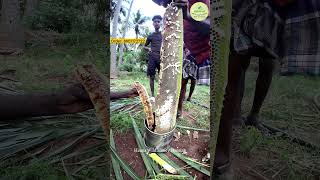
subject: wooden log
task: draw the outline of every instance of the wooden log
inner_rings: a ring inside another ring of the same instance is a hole
[[[55,92],[51,92],[32,94],[0,94],[0,121],[10,120],[14,119],[30,117],[49,116],[56,115],[77,113],[85,111],[94,108],[88,94],[81,84],[76,84],[59,91]],[[126,98],[132,98],[138,96],[138,93],[135,88],[132,88],[127,90],[118,92],[110,92],[110,100],[116,100]]]

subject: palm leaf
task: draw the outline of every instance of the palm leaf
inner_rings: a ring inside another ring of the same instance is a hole
[[[114,156],[115,155],[112,155],[111,160],[112,160],[112,164],[116,179],[117,180],[123,180],[122,173],[121,175],[121,170],[119,164],[116,160]],[[113,133],[111,129],[110,130],[110,146],[115,149],[116,149],[114,140],[113,135]]]
[[[174,162],[168,158],[165,154],[166,153],[158,153],[159,158],[160,157],[168,163],[177,170],[177,172],[181,175],[185,175],[183,176],[189,177],[187,178],[191,180],[192,178],[193,180],[192,176],[185,171]]]
[[[57,150],[52,153],[51,153],[46,157],[49,158],[53,156],[57,155],[66,151],[70,149],[76,145],[78,143],[84,139],[95,133],[98,129],[99,128],[97,128],[93,130],[85,133],[73,141],[68,144],[64,146],[63,146]]]
[[[170,151],[170,152],[178,158],[180,159],[195,169],[203,173],[203,174],[207,174],[205,175],[210,176],[210,172],[202,166],[200,164],[196,163],[195,162],[190,160],[189,158],[175,150],[171,148]]]
[[[129,176],[135,180],[141,180],[141,178],[137,175],[136,174],[130,166],[126,164],[127,163],[123,160],[121,158],[113,147],[110,147],[110,149],[112,153],[112,154],[115,158],[120,164],[125,171],[126,171]]]
[[[147,149],[142,147],[144,147],[144,142],[143,138],[140,133],[137,125],[134,119],[131,116],[133,127],[135,132],[135,136],[138,147],[139,147],[140,153],[144,162],[145,166],[146,167],[149,174],[149,175],[153,175],[154,173],[154,172],[153,168],[151,164],[151,160],[146,154],[144,151]]]

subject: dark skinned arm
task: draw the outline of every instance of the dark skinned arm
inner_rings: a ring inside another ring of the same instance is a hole
[[[147,46],[151,43],[149,42],[151,42],[149,38],[148,37],[144,46],[144,49],[149,52],[151,51],[151,48]]]

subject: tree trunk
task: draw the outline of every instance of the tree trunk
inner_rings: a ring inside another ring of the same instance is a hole
[[[212,70],[210,76],[210,85],[211,83],[210,92],[210,113],[211,111],[210,120],[210,157],[211,155],[210,163],[210,167],[213,167],[214,160],[216,148],[217,138],[219,131],[220,121],[224,98],[226,85],[227,85],[228,73],[229,47],[230,42],[231,26],[232,1],[226,0],[219,0],[216,2],[211,4],[210,13],[211,15],[215,14],[213,11],[216,11],[215,9],[219,9],[219,7],[223,6],[223,9],[217,10],[219,11],[223,11],[222,13],[215,13],[217,14],[222,14],[222,17],[211,17],[212,23],[211,27],[216,27],[211,29],[211,43],[213,51],[212,54]],[[211,174],[213,174],[213,168],[211,168]],[[219,33],[223,31],[223,34]]]
[[[182,74],[183,47],[183,19],[182,10],[179,8],[169,5],[165,12],[164,19],[164,28],[162,44],[161,51],[161,65],[159,81],[158,93],[156,98],[155,107],[155,124],[156,122],[155,132],[161,133],[165,133],[171,131],[175,127],[178,102],[180,94]]]
[[[134,0],[132,0],[130,4],[130,5],[126,19],[125,24],[124,32],[123,33],[122,38],[125,38],[129,22],[129,19],[131,12],[132,7]],[[124,45],[125,44],[121,44],[120,46],[119,55],[119,59],[118,64],[122,64],[123,53]]]
[[[111,79],[116,78],[117,78],[118,73],[117,72],[117,45],[115,44],[111,44],[111,75]],[[120,11],[122,4],[122,0],[118,0],[118,1],[115,12],[114,16],[112,29],[112,33],[111,37],[115,38],[117,37],[118,23],[120,12]]]
[[[37,9],[39,4],[39,0],[26,0],[26,4],[24,16],[26,17],[30,17],[34,15]]]
[[[0,121],[13,119],[30,117],[47,116],[55,115],[76,113],[85,111],[93,108],[93,105],[90,99],[88,94],[81,84],[77,84],[69,87],[63,90],[57,92],[37,94],[20,94],[16,95],[8,94],[0,94]],[[124,98],[130,98],[138,96],[138,91],[134,88],[125,91],[117,92],[110,92],[110,100],[116,100]]]
[[[23,52],[24,48],[24,32],[21,20],[20,13],[20,7],[19,0],[2,0],[0,28],[0,54],[8,55],[13,54],[19,54]]]
[[[135,47],[134,53],[135,52],[136,53],[138,48],[140,44],[136,44]],[[139,37],[138,33],[136,33],[136,39],[140,38]]]

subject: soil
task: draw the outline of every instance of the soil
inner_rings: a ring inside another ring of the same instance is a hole
[[[115,142],[117,151],[120,155],[123,160],[126,161],[139,176],[144,177],[146,173],[146,170],[142,159],[139,152],[135,152],[135,148],[137,148],[137,146],[133,131],[128,131],[127,133],[123,134],[116,133],[115,138]],[[209,132],[199,132],[199,139],[191,139],[186,135],[181,135],[178,142],[174,139],[171,143],[171,147],[177,150],[186,151],[187,153],[186,155],[197,160],[197,161],[201,162],[202,158],[207,154],[208,150]],[[202,180],[210,179],[209,177],[194,169],[190,168],[185,170],[193,176],[197,176],[197,179],[204,179]],[[181,167],[186,166],[184,162],[180,160],[175,157],[170,153],[165,153],[168,157]],[[132,179],[124,171],[122,172],[124,179]]]
[[[183,110],[182,113],[182,117],[188,120],[188,122],[192,125],[196,124],[196,119],[186,111]]]

